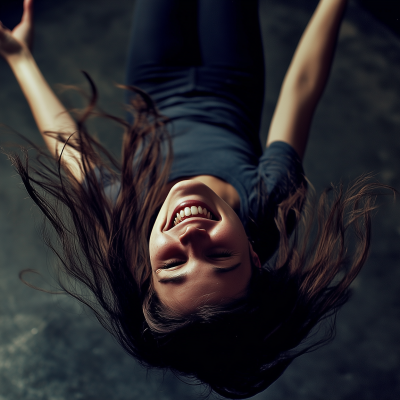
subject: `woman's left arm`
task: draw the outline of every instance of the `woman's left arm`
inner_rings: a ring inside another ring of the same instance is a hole
[[[62,165],[68,167],[77,181],[81,183],[84,178],[82,170],[81,153],[70,146],[65,146],[63,151],[63,144],[55,137],[47,135],[46,132],[59,132],[64,142],[73,134],[68,143],[77,143],[77,127],[75,122],[49,86],[38,67],[30,51],[32,45],[33,29],[33,0],[24,0],[24,12],[20,23],[12,32],[0,23],[0,53],[9,64],[28,102],[38,128],[49,150],[55,159],[59,158],[62,151]]]
[[[302,36],[285,77],[269,130],[267,141],[267,148],[273,141],[284,141],[293,147],[301,158],[304,154],[308,138],[309,131],[315,109],[326,85],[333,59],[338,34],[343,14],[348,0],[321,0]]]

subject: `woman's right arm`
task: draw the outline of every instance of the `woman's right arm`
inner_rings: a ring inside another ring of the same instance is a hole
[[[78,181],[82,182],[84,178],[82,171],[81,158],[80,152],[67,145],[63,151],[63,144],[56,138],[44,133],[49,131],[60,133],[65,142],[71,134],[75,133],[68,142],[77,142],[77,125],[50,87],[41,73],[31,53],[30,49],[32,42],[33,16],[33,0],[25,0],[23,17],[20,23],[12,32],[0,23],[0,53],[9,64],[28,102],[38,128],[49,150],[55,159],[59,158],[62,151],[62,165],[67,166]]]
[[[267,148],[273,141],[284,141],[293,147],[301,158],[304,154],[313,115],[327,82],[334,54],[336,42],[343,14],[348,0],[321,0],[302,36],[285,77],[269,130],[267,142]]]

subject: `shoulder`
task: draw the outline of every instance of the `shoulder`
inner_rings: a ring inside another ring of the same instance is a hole
[[[280,204],[287,199],[294,199],[294,194],[300,193],[298,208],[302,209],[302,202],[305,197],[307,187],[307,183],[301,161],[296,151],[288,143],[281,141],[275,141],[268,147],[260,158],[259,162],[257,178],[253,185],[253,189],[249,201],[250,211],[249,215],[250,217],[246,224],[246,231],[253,242],[253,246],[263,263],[272,256],[279,244],[280,233],[275,223],[277,212]],[[295,227],[295,216],[292,212],[288,212],[286,220],[286,232],[289,236]]]
[[[258,169],[258,179],[261,180],[262,185],[259,185],[260,191],[262,187],[264,187],[265,195],[271,196],[272,194],[279,195],[277,194],[283,195],[288,194],[299,186],[305,183],[304,171],[301,160],[299,156],[292,146],[285,142],[281,141],[273,141],[266,149],[261,157],[260,157]]]

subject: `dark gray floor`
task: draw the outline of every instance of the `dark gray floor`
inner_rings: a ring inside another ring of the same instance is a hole
[[[148,374],[126,355],[92,317],[75,302],[64,296],[54,296],[30,289],[18,280],[18,271],[31,267],[43,273],[46,282],[36,277],[29,278],[36,284],[48,288],[52,285],[46,271],[54,260],[40,240],[39,230],[41,218],[3,155],[0,165],[0,400],[123,399],[194,399],[201,391],[197,388],[187,386],[170,375]],[[400,188],[400,41],[364,11],[351,4],[342,27],[337,54],[328,88],[317,111],[305,160],[305,172],[318,191],[341,178],[348,180],[368,171],[375,171],[382,182]],[[400,206],[387,201],[376,215],[370,259],[353,286],[354,296],[338,315],[336,340],[327,347],[298,359],[276,383],[254,398],[271,400],[312,399],[400,399]],[[98,84],[103,107],[122,116],[123,92],[113,87],[113,82],[123,82],[125,59],[133,2],[129,0],[63,1],[37,0],[35,56],[50,84],[85,84],[80,69],[87,70]],[[264,139],[284,74],[301,33],[307,22],[315,2],[295,0],[261,0],[260,14],[264,37],[268,77],[262,135]],[[7,65],[0,59],[0,121],[36,141],[41,141],[26,103]],[[111,125],[94,124],[100,137],[118,155],[120,145],[119,133]],[[6,23],[16,19],[13,7],[1,19]],[[68,105],[74,97],[65,96]]]

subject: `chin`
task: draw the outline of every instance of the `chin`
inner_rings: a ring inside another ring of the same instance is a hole
[[[211,188],[199,180],[193,179],[189,179],[187,180],[183,180],[175,184],[170,190],[169,194],[175,192],[183,191],[184,192],[188,192],[190,195],[190,191],[194,191],[194,193],[200,190],[201,192],[206,191],[210,191],[214,193]]]

